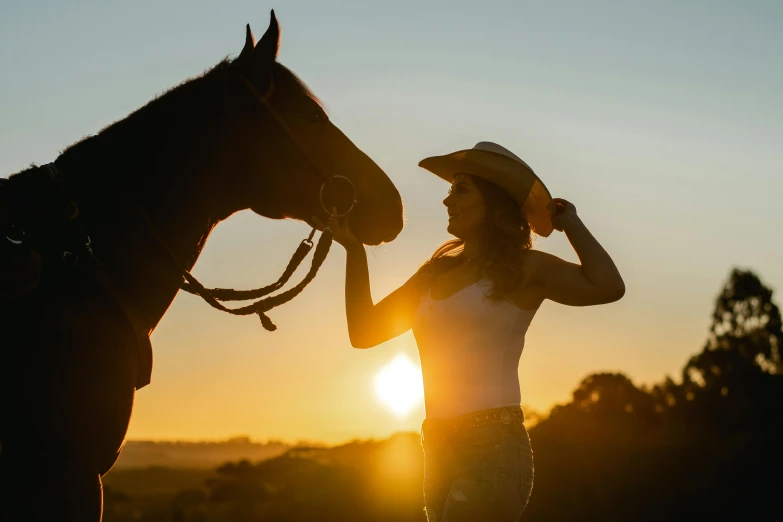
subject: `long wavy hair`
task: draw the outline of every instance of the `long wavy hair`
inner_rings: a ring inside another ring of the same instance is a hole
[[[477,176],[468,175],[478,190],[484,201],[486,208],[486,215],[480,226],[482,257],[487,264],[484,268],[493,286],[486,296],[494,300],[508,299],[521,282],[523,275],[521,260],[524,252],[532,248],[532,239],[531,228],[523,211],[511,195],[493,183]],[[463,255],[464,243],[463,239],[453,239],[442,244],[419,270],[432,280],[440,274],[455,268],[467,260]]]

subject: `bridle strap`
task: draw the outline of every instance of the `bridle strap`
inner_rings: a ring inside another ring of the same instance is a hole
[[[259,91],[245,75],[240,74],[240,79],[248,90],[273,117],[295,145],[321,179],[325,181],[330,177],[325,175],[298,140],[295,135],[280,115],[268,101],[275,89],[275,85],[272,77],[270,75],[270,82],[266,92],[262,95]]]
[[[331,181],[341,179],[345,180],[350,186],[353,192],[353,184],[349,178],[339,175],[329,176],[324,173],[302,145],[285,121],[269,102],[269,98],[274,94],[275,90],[274,78],[270,75],[269,83],[267,89],[264,94],[261,94],[251,81],[244,75],[240,73],[240,78],[242,82],[249,91],[278,123],[310,165],[315,173],[323,180],[320,193],[320,200],[322,208],[330,215],[332,212],[332,208],[328,208],[323,199],[323,194],[325,186]],[[356,203],[355,199],[350,207],[341,213],[337,214],[338,218],[348,214]]]

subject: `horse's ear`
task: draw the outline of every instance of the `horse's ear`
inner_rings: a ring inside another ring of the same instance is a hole
[[[245,44],[239,56],[241,58],[243,58],[251,55],[255,47],[255,39],[253,35],[249,24],[247,24],[246,29],[246,39]]]
[[[262,37],[255,49],[255,53],[256,57],[266,63],[274,62],[278,53],[280,41],[280,28],[273,9],[272,9],[270,17],[270,25]]]

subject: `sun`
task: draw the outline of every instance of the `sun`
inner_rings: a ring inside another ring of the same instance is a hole
[[[417,366],[404,354],[400,354],[380,370],[375,378],[375,392],[381,403],[394,413],[397,417],[404,418],[415,408],[423,402],[423,387],[421,369]]]

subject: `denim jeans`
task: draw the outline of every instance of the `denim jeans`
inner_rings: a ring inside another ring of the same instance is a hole
[[[422,443],[425,457],[424,488],[425,506],[428,522],[517,522],[528,503],[533,485],[533,456],[528,434],[522,420],[513,420],[508,423],[489,424],[454,430],[436,420],[426,420],[422,428]]]

